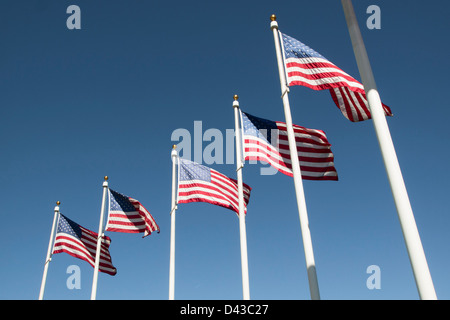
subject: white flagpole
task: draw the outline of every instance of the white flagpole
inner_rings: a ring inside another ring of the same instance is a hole
[[[177,206],[176,195],[177,180],[176,171],[176,167],[178,158],[178,154],[176,150],[176,145],[173,146],[171,153],[172,161],[173,165],[172,166],[172,197],[171,220],[171,224],[170,247],[170,254],[169,277],[169,300],[174,300],[175,284],[175,218]]]
[[[278,66],[283,103],[287,129],[289,146],[291,159],[294,183],[297,201],[302,236],[310,290],[311,299],[315,300],[319,300],[320,296],[317,277],[314,257],[311,237],[308,220],[306,203],[303,186],[297,150],[293,128],[292,120],[288,95],[289,89],[287,85],[280,46],[280,42],[278,32],[278,24],[276,20],[276,16],[272,14],[270,26],[273,32]]]
[[[95,264],[93,280],[91,295],[91,300],[96,300],[97,286],[99,268],[101,249],[101,245],[103,237],[103,224],[104,216],[106,201],[106,197],[108,186],[108,181],[107,183],[108,177],[106,176],[104,177],[103,188],[103,192],[101,210],[99,226],[97,245],[96,252]]]
[[[56,205],[54,209],[54,217],[51,232],[48,249],[44,267],[43,277],[42,279],[40,291],[39,296],[39,300],[43,300],[43,297],[45,288],[48,269],[49,264],[51,260],[52,254],[53,244],[55,236],[55,230],[59,215],[59,208],[60,202],[58,201],[56,202],[57,206]]]
[[[238,96],[234,94],[233,108],[234,106],[236,144],[236,160],[237,170],[238,192],[239,214],[240,239],[241,255],[242,282],[243,288],[243,300],[250,300],[249,282],[248,265],[247,244],[246,227],[245,220],[246,216],[244,207],[243,186],[242,169],[243,167],[241,151],[241,141],[239,121],[239,107]]]
[[[403,234],[413,271],[420,298],[428,300],[435,300],[437,298],[425,255],[416,224],[411,206],[398,161],[378,92],[368,57],[352,4],[350,0],[342,0],[342,4],[346,19],[358,67],[365,90],[374,125],[395,203]]]

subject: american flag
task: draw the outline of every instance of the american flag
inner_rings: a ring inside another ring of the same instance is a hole
[[[339,68],[317,52],[307,46],[301,42],[285,34],[281,34],[284,48],[286,70],[287,74],[288,85],[299,85],[306,86],[315,90],[322,90],[345,86],[350,88],[354,91],[364,93],[364,88],[362,84]]]
[[[361,83],[346,73],[320,54],[301,42],[280,32],[282,39],[288,86],[295,85],[300,85],[308,87],[315,90],[329,90],[333,100],[346,118],[353,122],[366,120],[371,118],[371,116],[365,94],[364,87]],[[389,107],[383,104],[383,108],[386,116],[393,116]]]
[[[105,231],[121,232],[128,233],[139,233],[144,232],[144,237],[148,236],[154,231],[160,232],[160,229],[153,217],[149,212],[139,201],[108,188],[109,192],[109,206],[108,219]]]
[[[293,176],[286,125],[282,122],[268,120],[256,117],[241,111],[241,120],[243,128],[244,160],[258,160],[267,162],[279,171],[289,176]],[[320,130],[310,129],[296,125],[293,126],[302,176],[302,179],[309,180],[338,180],[338,176],[334,164],[334,156],[331,150],[331,145],[328,141],[324,132]]]
[[[341,111],[346,118],[353,122],[363,121],[369,119],[371,119],[371,115],[365,93],[355,92],[346,87],[340,87],[336,88],[330,89],[330,93],[333,100],[336,105]],[[386,116],[393,116],[390,108],[382,103],[383,110]]]
[[[98,234],[79,225],[61,214],[60,214],[58,222],[57,232],[53,249],[53,254],[65,252],[72,256],[86,261],[93,267],[95,267],[95,263],[96,253]],[[110,237],[104,236],[101,245],[101,250],[99,267],[99,271],[115,276],[117,270],[112,264],[109,248],[111,241]]]
[[[201,202],[205,202],[224,207],[234,211],[239,215],[238,190],[237,181],[226,176],[215,170],[186,159],[179,159],[178,197],[177,201],[178,203]],[[246,213],[250,196],[251,188],[243,182],[244,208]]]

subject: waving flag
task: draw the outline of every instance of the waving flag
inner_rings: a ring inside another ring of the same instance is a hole
[[[154,231],[160,232],[159,227],[154,219],[147,209],[138,201],[132,198],[117,192],[109,188],[109,208],[108,219],[105,231],[121,232],[128,233],[139,233],[144,232],[144,237],[148,236]]]
[[[178,203],[201,202],[205,202],[224,207],[234,211],[239,215],[238,190],[237,181],[226,176],[213,169],[185,159],[179,159]],[[243,184],[244,201],[245,213],[249,201],[251,188],[247,185]]]
[[[345,86],[350,88],[354,91],[364,93],[364,88],[362,84],[339,68],[317,52],[307,46],[301,42],[285,34],[281,34],[284,50],[287,75],[288,85],[303,85],[315,90],[322,90]]]
[[[241,112],[243,132],[244,160],[261,160],[267,162],[279,171],[289,176],[293,176],[286,126],[283,122],[267,120],[253,116],[247,113]],[[298,154],[302,175],[302,179],[309,180],[338,180],[337,172],[334,166],[334,157],[331,151],[331,145],[328,141],[324,132],[320,130],[310,129],[296,125],[293,125]],[[278,143],[276,140],[276,135],[278,135]]]
[[[283,48],[285,59],[285,69],[287,77],[288,86],[295,85],[300,85],[308,87],[315,90],[324,90],[329,89],[332,98],[334,102],[346,118],[353,122],[366,120],[371,118],[371,116],[365,94],[364,88],[362,84],[339,68],[320,54],[299,41],[291,37],[281,33]],[[383,104],[383,108],[386,116],[393,116],[389,107]]]
[[[336,105],[341,111],[346,118],[353,122],[363,121],[369,119],[371,119],[371,115],[365,93],[355,92],[346,87],[341,87],[337,88],[330,89],[330,93],[333,100]],[[382,103],[383,110],[386,116],[393,116],[390,108]]]
[[[87,261],[93,268],[95,265],[96,250],[97,244],[98,234],[79,225],[61,214],[60,213],[55,241],[53,249],[53,254],[65,252],[72,256]],[[111,255],[110,257],[109,248],[111,241],[110,237],[104,236],[101,246],[101,250],[99,267],[99,271],[112,275],[115,275],[117,272],[116,268],[112,265]]]

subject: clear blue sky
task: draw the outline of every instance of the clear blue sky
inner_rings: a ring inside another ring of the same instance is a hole
[[[0,236],[0,299],[38,299],[55,203],[61,201],[61,213],[85,227],[97,232],[101,203],[103,176],[108,175],[111,188],[141,201],[155,218],[162,231],[143,239],[139,234],[106,233],[113,240],[110,249],[117,276],[99,275],[97,299],[168,299],[171,177],[171,134],[182,127],[194,134],[194,121],[202,121],[203,133],[208,129],[234,129],[233,95],[238,93],[242,110],[266,119],[284,121],[273,38],[269,18],[272,13],[277,14],[280,30],[312,47],[348,73],[360,79],[340,1],[84,1],[7,1],[0,4],[0,109],[2,222]],[[447,201],[450,190],[448,134],[448,58],[449,4],[444,2],[353,1],[382,101],[391,107],[394,115],[388,122],[433,280],[438,298],[450,299],[450,233],[450,216]],[[294,124],[326,131],[334,153],[339,182],[304,181],[304,185],[320,290],[322,299],[419,299],[372,121],[351,124],[334,105],[327,92],[292,86],[290,100]],[[253,187],[247,217],[247,233],[251,299],[310,299],[293,180],[285,175],[260,176],[260,165],[245,165],[244,181]],[[176,299],[242,299],[238,219],[232,211],[205,203],[191,203],[178,206],[176,231]],[[93,267],[66,254],[56,254],[50,264],[44,299],[90,299]],[[81,7],[81,30],[66,29],[66,8],[73,3]],[[381,30],[368,30],[366,8],[374,3],[381,8]],[[77,264],[81,269],[81,289],[69,290],[66,285],[68,266]],[[366,286],[369,265],[379,265],[381,272],[381,289],[369,290]],[[211,164],[212,168],[235,178],[234,164]],[[203,141],[203,149],[211,142]]]

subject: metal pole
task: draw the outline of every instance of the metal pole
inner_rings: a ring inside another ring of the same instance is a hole
[[[420,238],[398,161],[378,92],[368,57],[352,4],[350,0],[342,0],[342,4],[346,19],[359,71],[362,79],[371,113],[374,126],[379,143],[392,192],[410,260],[419,294],[421,299],[433,300],[437,299],[434,287]]]
[[[99,226],[97,245],[96,252],[95,264],[93,280],[91,296],[91,300],[95,300],[96,299],[97,287],[99,267],[101,250],[101,245],[103,237],[103,226],[104,214],[106,202],[106,194],[108,187],[108,181],[107,183],[108,177],[106,176],[104,177],[103,188],[103,193],[101,210]]]
[[[43,277],[42,279],[40,291],[39,296],[39,300],[43,300],[43,297],[45,289],[48,267],[51,260],[53,244],[55,236],[55,229],[56,225],[59,215],[59,209],[60,201],[56,201],[57,207],[56,205],[54,209],[54,217],[51,232],[48,249],[44,267]]]
[[[171,151],[172,163],[172,197],[171,220],[171,224],[170,247],[170,255],[169,278],[169,300],[174,300],[175,280],[175,219],[177,206],[176,199],[176,192],[177,184],[176,168],[178,156],[176,149],[176,145],[173,145],[172,152]]]
[[[300,167],[299,163],[296,143],[295,139],[288,95],[289,89],[286,83],[283,61],[281,53],[278,31],[278,26],[275,15],[272,15],[270,25],[273,32],[275,44],[278,66],[284,111],[285,115],[292,168],[300,222],[301,232],[302,236],[310,290],[311,299],[315,300],[319,300],[320,296],[316,271],[311,237],[308,220],[306,203],[303,186]]]
[[[245,220],[246,216],[244,208],[243,186],[242,169],[243,168],[241,150],[241,140],[239,122],[239,107],[238,96],[234,94],[234,99],[233,103],[235,120],[236,146],[236,158],[238,189],[239,216],[240,236],[241,260],[242,277],[243,293],[243,300],[250,300],[249,282],[248,265],[247,243],[246,228]]]

